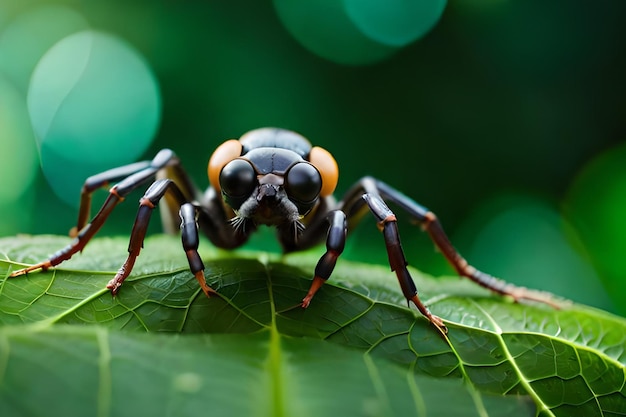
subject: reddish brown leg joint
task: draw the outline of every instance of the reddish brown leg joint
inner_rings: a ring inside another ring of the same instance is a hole
[[[378,222],[377,223],[377,227],[380,232],[383,232],[385,224],[389,223],[390,222],[397,222],[397,218],[396,218],[395,214],[390,214],[382,220]]]
[[[326,251],[323,256],[319,259],[315,269],[314,278],[307,294],[302,301],[301,305],[304,309],[308,307],[313,297],[331,275],[335,267],[338,258],[344,250],[347,231],[346,214],[340,210],[336,210],[329,213],[328,218],[329,226],[326,242]]]
[[[303,299],[301,304],[302,308],[308,308],[312,299],[316,293],[322,286],[326,281],[326,280],[318,276],[315,276],[313,280],[309,290],[307,294]]]

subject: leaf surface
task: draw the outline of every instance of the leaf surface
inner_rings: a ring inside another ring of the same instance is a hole
[[[63,365],[91,359],[93,384],[74,387],[99,407],[100,415],[113,415],[117,388],[131,383],[163,390],[163,402],[169,396],[180,365],[168,365],[188,361],[198,370],[184,368],[183,377],[198,382],[214,404],[217,393],[213,384],[237,385],[228,398],[253,397],[263,414],[281,415],[308,414],[307,410],[328,411],[340,406],[350,407],[351,415],[400,415],[408,411],[418,415],[472,415],[450,411],[460,403],[478,415],[499,415],[501,409],[528,416],[527,398],[531,398],[539,415],[623,415],[626,411],[625,368],[626,320],[581,305],[570,305],[558,311],[543,305],[517,305],[458,279],[432,279],[412,270],[422,297],[449,327],[446,340],[420,314],[407,307],[393,276],[387,268],[340,261],[332,278],[318,293],[307,311],[297,306],[310,285],[310,275],[319,254],[303,254],[280,259],[264,254],[229,254],[213,251],[205,258],[207,280],[221,296],[206,299],[186,265],[186,259],[177,239],[164,236],[148,239],[134,271],[114,299],[104,287],[125,257],[125,239],[96,239],[78,256],[64,264],[62,268],[0,282],[0,309],[2,398],[16,397],[17,375],[28,375],[40,366],[53,378],[60,378]],[[23,237],[0,240],[5,260],[0,265],[4,276],[16,268],[15,262],[32,263],[61,248],[68,240],[57,237]],[[127,365],[128,376],[116,376],[109,368],[106,385],[100,380],[107,374],[99,364],[105,359],[115,369],[124,359],[144,366]],[[30,361],[43,348],[57,364],[45,366],[46,354],[35,367]],[[221,408],[237,416],[244,410]],[[62,341],[75,340],[70,350]],[[149,377],[150,372],[157,372],[163,378]],[[26,405],[12,400],[5,404]],[[454,391],[454,402],[446,399]]]

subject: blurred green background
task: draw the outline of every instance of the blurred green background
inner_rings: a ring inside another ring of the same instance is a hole
[[[338,0],[158,1],[0,0],[0,147],[2,154],[0,197],[0,234],[30,233],[65,234],[75,222],[82,179],[103,169],[151,157],[160,147],[174,148],[199,186],[206,187],[206,162],[219,143],[260,126],[278,126],[296,130],[333,153],[341,167],[338,195],[364,174],[378,176],[437,213],[458,249],[477,267],[517,283],[551,291],[626,316],[626,28],[626,0]],[[400,216],[404,245],[411,264],[436,276],[453,273],[428,240]],[[385,244],[369,218],[349,242],[345,258],[386,263]],[[116,210],[101,234],[129,234],[136,209],[134,196]],[[250,246],[274,250],[278,247],[267,232],[254,239]],[[96,196],[96,205],[107,193]]]

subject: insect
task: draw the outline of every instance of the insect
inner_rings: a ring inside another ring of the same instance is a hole
[[[127,259],[107,286],[115,296],[130,273],[142,247],[152,212],[161,200],[166,203],[169,221],[165,229],[175,229],[174,219],[179,216],[182,244],[191,270],[207,297],[216,292],[206,284],[203,262],[198,252],[200,230],[217,246],[228,250],[243,245],[259,225],[275,226],[279,240],[285,252],[301,250],[326,240],[326,250],[317,263],[310,288],[301,301],[301,307],[307,308],[318,290],[329,278],[343,249],[349,229],[368,211],[376,218],[378,227],[383,235],[391,269],[395,272],[404,296],[443,334],[447,329],[442,319],[431,313],[419,298],[416,286],[407,268],[407,262],[401,245],[396,216],[387,205],[387,200],[404,211],[429,234],[435,245],[459,274],[496,293],[512,297],[515,301],[532,300],[552,304],[548,295],[509,284],[474,268],[455,250],[434,213],[380,180],[365,176],[348,190],[343,198],[337,201],[333,196],[338,180],[338,166],[332,155],[323,148],[315,146],[297,132],[277,128],[260,128],[223,143],[213,152],[208,164],[209,187],[204,193],[195,187],[174,152],[168,149],[161,150],[153,159],[112,169],[87,178],[82,189],[77,225],[70,233],[75,239],[45,261],[11,273],[11,277],[56,266],[81,251],[102,226],[115,207],[132,191],[151,182],[141,201],[131,232]],[[92,192],[115,182],[98,213],[89,221]]]

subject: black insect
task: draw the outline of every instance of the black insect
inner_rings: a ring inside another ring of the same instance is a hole
[[[314,295],[330,276],[344,247],[349,225],[358,221],[367,209],[374,215],[383,234],[391,268],[396,274],[405,297],[442,332],[447,331],[442,320],[430,312],[420,299],[414,282],[409,273],[398,231],[396,217],[386,204],[386,200],[405,211],[428,233],[438,248],[459,274],[496,293],[512,297],[516,301],[526,299],[552,304],[548,295],[508,284],[472,267],[452,246],[435,214],[385,183],[372,177],[363,177],[337,202],[332,196],[338,180],[338,167],[332,155],[321,147],[312,147],[308,140],[293,131],[275,128],[261,128],[247,133],[238,140],[228,140],[218,147],[209,160],[208,175],[211,186],[203,193],[194,186],[174,153],[168,149],[162,150],[151,160],[112,169],[88,178],[83,186],[77,226],[71,233],[75,238],[69,245],[52,255],[48,260],[12,273],[12,277],[56,266],[84,248],[101,227],[117,204],[133,190],[147,183],[152,182],[142,198],[130,237],[129,256],[107,287],[115,295],[131,271],[142,246],[152,212],[161,199],[165,198],[172,223],[165,228],[173,229],[175,213],[179,214],[182,244],[192,271],[207,296],[215,292],[205,281],[204,266],[198,251],[200,229],[217,247],[229,249],[238,247],[247,241],[258,225],[276,226],[278,239],[286,253],[304,249],[326,239],[326,251],[317,264],[311,286],[301,303],[302,307],[308,307]],[[100,210],[89,223],[92,192],[111,183],[115,183]]]

